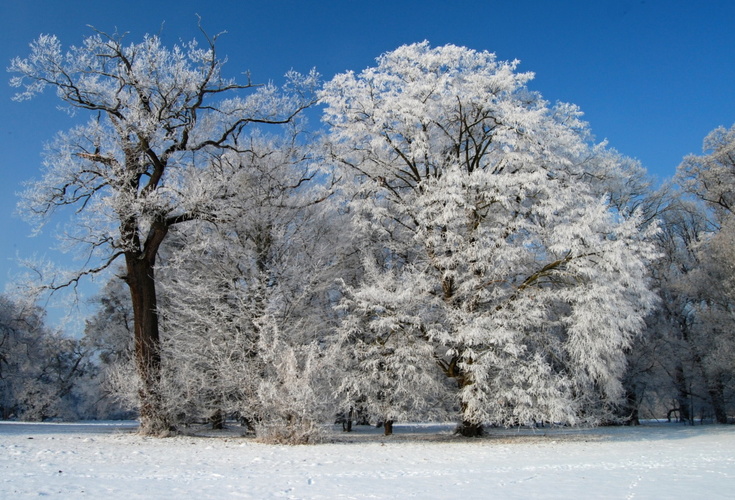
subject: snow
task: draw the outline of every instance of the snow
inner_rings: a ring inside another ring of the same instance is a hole
[[[466,498],[587,498],[608,499],[683,498],[731,498],[735,489],[735,426],[685,426],[659,423],[630,428],[491,430],[485,438],[470,439],[453,436],[449,425],[395,425],[396,435],[384,438],[376,429],[358,426],[353,433],[332,432],[326,444],[288,447],[263,444],[241,435],[242,429],[235,425],[223,433],[206,433],[168,438],[150,438],[136,435],[134,422],[110,422],[73,424],[1,422],[0,427],[0,498],[26,498],[31,497],[128,499],[145,498],[291,498],[295,499]]]

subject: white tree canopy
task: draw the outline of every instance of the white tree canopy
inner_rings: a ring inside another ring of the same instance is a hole
[[[450,45],[433,48],[426,42],[401,47],[380,57],[377,65],[358,74],[347,72],[327,83],[321,95],[330,132],[332,156],[349,180],[345,192],[367,255],[381,271],[367,274],[361,285],[350,293],[353,307],[368,316],[367,328],[400,331],[434,347],[433,352],[445,374],[457,380],[462,419],[472,425],[490,422],[506,424],[544,420],[572,422],[619,398],[625,350],[656,298],[647,286],[646,262],[655,256],[637,215],[617,210],[594,184],[603,167],[608,182],[623,176],[624,159],[603,147],[589,144],[589,133],[577,107],[562,103],[552,107],[525,86],[533,75],[516,72],[518,62],[498,62],[493,54]],[[386,289],[393,290],[398,308],[385,307]]]
[[[60,41],[54,35],[43,35],[32,43],[30,57],[13,59],[9,71],[16,73],[10,84],[21,89],[15,96],[16,101],[28,99],[51,86],[71,114],[86,110],[92,112],[89,121],[57,136],[46,150],[44,177],[29,183],[19,206],[20,213],[40,227],[61,206],[73,205],[78,213],[74,242],[88,245],[100,252],[104,262],[125,251],[145,251],[152,227],[206,217],[221,186],[213,185],[216,178],[203,172],[209,155],[221,149],[231,149],[246,125],[256,123],[285,123],[313,101],[304,94],[316,84],[316,73],[305,77],[289,72],[287,87],[302,91],[287,93],[272,85],[241,84],[222,76],[223,60],[217,57],[213,37],[204,48],[195,41],[168,48],[155,36],[146,36],[142,42],[125,45],[122,36],[99,33],[85,39],[82,45],[63,50]],[[246,88],[252,91],[246,96],[236,94]]]
[[[699,198],[715,210],[719,220],[732,216],[735,212],[735,124],[731,128],[719,127],[710,132],[703,141],[703,155],[688,155],[678,168],[677,176],[684,189]]]
[[[703,155],[687,155],[677,170],[677,177],[684,190],[704,204],[709,224],[696,228],[694,237],[687,247],[691,257],[688,267],[676,283],[677,290],[684,298],[685,309],[681,313],[682,336],[690,352],[690,358],[698,373],[689,376],[693,378],[702,376],[704,388],[697,396],[703,399],[711,408],[717,421],[725,424],[728,420],[728,408],[732,407],[733,396],[732,369],[735,356],[735,343],[732,336],[733,306],[735,299],[735,256],[732,251],[735,240],[735,125],[730,128],[718,127],[706,136],[703,143]]]

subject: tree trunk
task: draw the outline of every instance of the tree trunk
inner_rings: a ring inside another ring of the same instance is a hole
[[[727,424],[728,420],[724,394],[724,386],[719,375],[715,375],[713,378],[716,380],[710,382],[708,390],[716,422],[720,424]]]
[[[636,426],[640,425],[639,412],[639,401],[635,387],[627,387],[625,393],[625,404],[623,408],[625,421],[625,425],[632,426]]]
[[[677,364],[675,371],[675,378],[674,382],[677,390],[677,400],[679,415],[679,422],[691,422],[692,418],[692,411],[690,407],[689,391],[687,390],[686,379],[683,367],[681,364]]]
[[[169,420],[163,409],[163,403],[160,391],[161,371],[161,358],[154,269],[153,263],[136,252],[126,253],[127,275],[126,279],[131,295],[134,317],[134,341],[136,365],[141,384],[139,389],[140,407],[140,433],[148,435],[166,435],[170,430]]]
[[[347,432],[351,432],[352,430],[352,426],[353,414],[354,410],[351,406],[349,410],[347,413],[344,421],[343,422],[343,431]]]
[[[391,420],[386,420],[384,423],[384,434],[385,436],[389,436],[393,434],[393,423],[395,423]]]
[[[225,428],[225,414],[221,409],[217,409],[210,417],[209,421],[210,420],[213,430],[221,430]]]
[[[459,424],[456,429],[455,433],[464,437],[479,437],[484,434],[483,425],[479,423],[474,423],[466,420]]]
[[[473,422],[472,420],[466,417],[468,411],[468,407],[467,403],[463,401],[460,405],[461,415],[464,417],[461,423],[459,423],[454,433],[466,437],[478,437],[482,436],[484,432],[482,423]],[[472,384],[471,378],[466,373],[462,373],[458,368],[452,368],[452,374],[455,378],[457,380],[458,388],[461,392],[463,388]],[[456,367],[456,363],[453,359],[452,366]]]

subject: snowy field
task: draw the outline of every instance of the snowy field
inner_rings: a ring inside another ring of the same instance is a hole
[[[234,427],[216,437],[184,436],[162,439],[146,438],[135,434],[135,423],[32,424],[0,422],[0,499],[36,497],[122,499],[151,498],[231,498],[356,499],[379,498],[461,499],[566,498],[655,499],[735,498],[735,426],[682,426],[678,424],[650,424],[635,428],[619,428],[491,431],[484,439],[466,439],[453,436],[449,426],[395,426],[396,435],[386,439],[373,428],[359,427],[351,435],[335,431],[329,444],[290,447],[261,444],[239,436],[240,428]]]

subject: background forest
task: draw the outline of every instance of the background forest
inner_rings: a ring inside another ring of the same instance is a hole
[[[673,180],[655,183],[639,163],[594,140],[579,108],[569,103],[549,103],[530,87],[533,76],[489,53],[452,45],[408,44],[380,56],[373,67],[324,80],[316,73],[289,73],[283,86],[225,77],[215,37],[202,32],[197,42],[166,46],[154,35],[132,42],[122,35],[99,32],[66,49],[55,36],[42,36],[9,67],[17,100],[31,99],[48,87],[68,110],[88,120],[56,136],[45,152],[43,175],[22,193],[18,211],[38,229],[61,214],[73,214],[64,240],[82,256],[78,268],[57,270],[43,262],[25,262],[29,271],[0,302],[0,405],[3,419],[140,418],[142,432],[161,436],[191,422],[209,421],[216,427],[235,417],[265,441],[313,442],[334,418],[382,424],[388,434],[396,421],[457,421],[459,434],[475,436],[487,425],[634,423],[649,417],[725,423],[733,412],[735,351],[733,343],[735,128],[717,128],[704,139],[702,154],[684,157]],[[66,290],[91,277],[104,282],[82,336],[70,336],[46,326],[42,304],[48,293]]]

